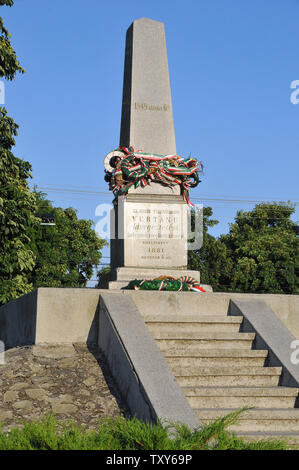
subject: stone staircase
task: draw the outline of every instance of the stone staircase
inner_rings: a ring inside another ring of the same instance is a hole
[[[144,319],[189,402],[202,424],[206,424],[239,408],[246,406],[252,408],[241,415],[237,423],[228,428],[247,440],[285,437],[292,443],[299,443],[299,408],[295,408],[299,389],[292,387],[284,387],[279,385],[282,367],[267,367],[268,350],[252,350],[255,334],[239,332],[243,318],[238,316],[185,314],[180,315],[166,314],[146,314]]]

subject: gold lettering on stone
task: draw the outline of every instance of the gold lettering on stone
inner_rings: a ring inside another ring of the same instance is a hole
[[[134,105],[134,109],[140,111],[169,111],[170,107],[170,106],[166,104],[160,105],[151,105],[147,103],[143,103],[135,102]]]

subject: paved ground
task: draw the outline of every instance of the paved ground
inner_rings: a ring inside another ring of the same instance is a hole
[[[8,430],[12,427],[21,426],[21,420],[38,420],[48,412],[54,412],[59,419],[71,419],[89,429],[95,429],[101,417],[127,415],[126,408],[119,395],[102,354],[96,347],[78,344],[50,345],[39,345],[14,348],[5,352],[4,364],[0,364],[0,423],[4,423],[4,430]]]

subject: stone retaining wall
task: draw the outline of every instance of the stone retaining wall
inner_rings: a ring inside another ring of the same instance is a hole
[[[4,364],[0,365],[0,423],[4,423],[4,430],[21,425],[22,420],[30,421],[40,419],[48,412],[53,413],[60,419],[73,419],[76,424],[84,425],[88,429],[95,429],[100,419],[104,417],[113,417],[120,416],[123,409],[125,415],[127,414],[125,405],[122,401],[110,374],[103,356],[95,345],[77,344],[44,345],[28,346],[11,349],[5,352]]]

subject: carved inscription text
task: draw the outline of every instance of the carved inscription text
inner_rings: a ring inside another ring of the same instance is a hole
[[[134,102],[134,108],[135,110],[148,111],[167,111],[170,109],[169,105],[165,104],[161,105],[152,105],[145,103]]]

